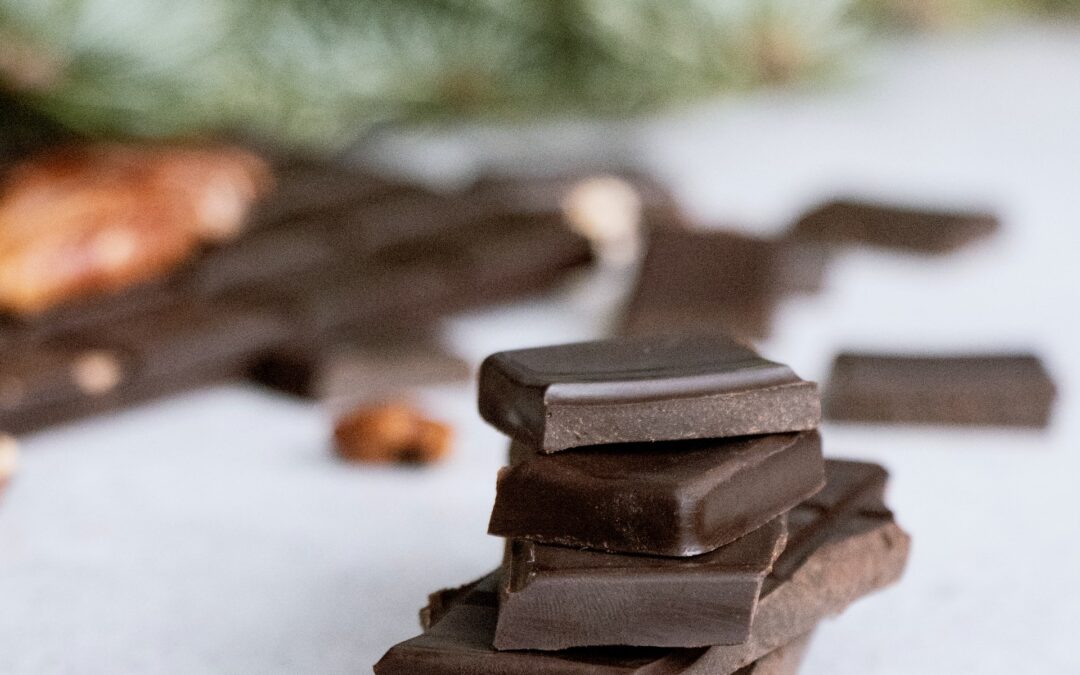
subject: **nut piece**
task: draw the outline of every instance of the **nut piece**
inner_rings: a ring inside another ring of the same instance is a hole
[[[642,211],[642,199],[636,189],[628,182],[615,176],[601,175],[580,181],[562,199],[562,208],[571,227],[590,241],[602,262],[616,266],[627,265],[636,259],[640,246]]]
[[[95,396],[107,393],[116,387],[122,379],[122,366],[114,354],[101,350],[92,350],[81,354],[71,366],[72,377],[80,390],[87,395]]]
[[[269,186],[269,170],[263,160],[241,149],[97,144],[48,151],[12,168],[0,194],[0,309],[23,315],[37,314],[76,297],[114,291],[164,276],[190,257],[203,242],[216,243],[236,236],[241,230],[251,203]]]
[[[453,431],[447,425],[423,418],[413,407],[403,403],[390,403],[371,406],[361,406],[337,421],[334,434],[336,454],[349,461],[371,462],[428,463],[439,459],[448,453]]]
[[[17,470],[18,466],[18,443],[14,437],[4,433],[0,432],[0,491],[6,485]]]

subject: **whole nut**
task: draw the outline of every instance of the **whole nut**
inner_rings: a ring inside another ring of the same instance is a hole
[[[336,453],[342,458],[351,461],[374,462],[427,463],[441,458],[448,452],[453,432],[447,425],[424,418],[413,407],[403,403],[389,403],[372,406],[361,406],[340,419],[335,426],[334,436]]]

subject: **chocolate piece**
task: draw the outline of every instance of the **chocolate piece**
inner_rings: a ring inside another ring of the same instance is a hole
[[[117,323],[80,337],[83,344],[107,347],[127,354],[135,361],[140,379],[157,379],[188,372],[214,372],[219,376],[236,375],[245,371],[248,365],[260,352],[274,348],[290,338],[289,326],[271,312],[222,304],[211,306],[186,304],[172,307],[168,311]]]
[[[741,643],[747,639],[761,584],[786,542],[786,526],[783,516],[708,554],[686,558],[622,555],[538,544],[524,540],[511,540],[500,586],[500,606],[493,646],[498,649],[558,650],[574,647],[608,645],[691,647]]]
[[[780,250],[773,242],[724,231],[700,231],[671,227],[654,229],[649,238],[637,284],[626,309],[621,333],[630,335],[686,333],[695,332],[728,333],[743,338],[759,338],[769,335],[774,310],[784,291]]]
[[[103,370],[98,366],[104,358],[110,358],[115,365],[109,378],[115,384],[123,369],[120,355],[101,351],[68,346],[56,346],[21,352],[5,350],[0,359],[0,428],[20,431],[16,418],[18,412],[27,406],[46,406],[78,399],[85,395],[101,394],[107,388],[101,377],[94,373]]]
[[[790,236],[795,239],[835,243],[854,243],[926,253],[946,253],[993,234],[999,229],[998,219],[990,213],[954,211],[941,211],[855,200],[842,199],[826,203],[808,212],[793,226]]]
[[[880,466],[869,463],[830,460],[826,462],[827,486],[823,491],[829,498],[820,502],[812,500],[789,513],[789,538],[787,546],[764,583],[750,638],[742,645],[712,647],[705,652],[696,665],[700,673],[729,673],[788,643],[796,636],[808,633],[824,617],[836,614],[859,597],[895,582],[904,571],[911,540],[895,523],[892,514],[881,500],[884,471]]]
[[[496,624],[495,588],[499,580],[492,574],[446,610],[431,629],[390,649],[375,667],[377,675],[445,675],[467,673],[502,675],[556,673],[563,675],[607,673],[663,675],[690,674],[730,675],[781,647],[803,639],[822,618],[840,612],[854,600],[897,581],[904,568],[909,548],[909,539],[882,504],[869,502],[866,485],[842,483],[858,472],[855,463],[829,461],[827,469],[834,494],[849,495],[840,504],[870,506],[864,510],[826,509],[815,506],[795,510],[807,514],[791,533],[806,544],[788,546],[779,561],[788,557],[800,562],[784,577],[768,576],[748,641],[740,645],[685,649],[659,648],[582,648],[557,652],[497,651],[491,646]],[[838,473],[841,464],[857,470]],[[803,536],[803,532],[823,533],[823,536]]]
[[[692,556],[712,551],[759,527],[818,491],[824,483],[820,439],[816,431],[729,439],[710,439],[651,445],[635,444],[593,447],[555,455],[536,454],[500,471],[489,534],[615,552],[673,556]]]
[[[1039,358],[1030,354],[992,354],[957,356],[915,356],[843,353],[835,358],[824,402],[826,414],[830,419],[869,422],[1035,427],[1044,427],[1048,424],[1056,393],[1055,386]]]
[[[786,366],[763,359],[751,350],[722,336],[686,336],[682,337],[629,338],[500,352],[486,358],[480,369],[479,406],[482,417],[502,431],[550,453],[574,447],[600,444],[721,437],[794,431],[816,428],[821,413],[815,384],[800,379]]]

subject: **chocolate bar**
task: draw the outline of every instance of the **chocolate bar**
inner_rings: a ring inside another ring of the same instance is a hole
[[[855,353],[842,353],[835,358],[824,401],[825,411],[829,419],[868,422],[1037,427],[1047,427],[1056,394],[1055,385],[1039,358],[1031,354],[992,354],[957,356],[913,356]]]
[[[993,214],[981,212],[941,211],[855,200],[842,199],[826,203],[813,209],[801,217],[791,230],[790,237],[796,240],[846,244],[860,244],[925,253],[947,253],[994,234],[999,228],[998,220]]]
[[[621,334],[634,335],[704,332],[733,334],[741,338],[759,338],[769,335],[774,311],[785,290],[782,249],[773,242],[724,231],[693,230],[675,227],[654,229],[650,235],[636,286],[624,312]]]
[[[489,531],[493,535],[613,552],[673,556],[692,556],[710,552],[767,523],[819,490],[824,482],[820,439],[816,431],[753,437],[683,441],[678,443],[601,446],[552,455],[535,454],[500,471]]]
[[[786,521],[781,517],[710,553],[685,559],[603,553],[518,540],[510,541],[500,586],[500,605],[493,646],[497,649],[559,650],[574,647],[605,645],[691,647],[741,643],[747,639],[761,584],[786,543]]]
[[[822,618],[839,612],[853,601],[896,581],[904,570],[909,548],[909,537],[895,523],[890,512],[874,496],[879,484],[858,480],[863,468],[878,476],[880,470],[868,464],[830,461],[827,467],[834,507],[816,504],[794,510],[801,514],[791,532],[801,544],[789,544],[778,561],[793,560],[784,576],[770,575],[766,580],[748,641],[740,645],[682,649],[633,647],[583,648],[554,652],[520,651],[496,651],[491,645],[497,623],[497,572],[470,590],[458,591],[459,598],[427,614],[434,624],[421,635],[392,647],[374,668],[377,675],[434,675],[483,672],[498,675],[557,673],[652,674],[707,673],[714,675],[730,675],[784,646],[803,639]]]
[[[164,312],[131,318],[92,330],[72,333],[32,347],[24,345],[6,349],[0,357],[0,428],[20,433],[86,415],[117,409],[152,397],[241,375],[260,351],[272,348],[289,337],[287,324],[274,314],[254,309],[222,304],[214,307],[177,305]]]
[[[722,336],[628,338],[501,352],[488,357],[480,367],[479,406],[482,417],[507,434],[526,441],[546,453],[595,444],[722,437],[795,431],[816,428],[820,415],[816,386],[799,378],[786,366],[763,359],[750,349]]]
[[[445,314],[546,290],[594,258],[588,240],[570,229],[550,185],[516,181],[444,195],[413,185],[380,179],[355,169],[299,159],[276,163],[276,190],[256,206],[242,234],[225,245],[208,246],[171,275],[109,294],[64,302],[32,318],[0,317],[0,424],[21,431],[131,404],[144,398],[245,374],[295,393],[314,394],[339,364],[343,345],[370,345],[369,333],[426,332]],[[71,362],[87,349],[109,352],[121,374],[108,393],[85,394],[71,381]],[[218,329],[172,320],[193,307]],[[538,201],[514,209],[515,195],[528,192]],[[170,347],[167,332],[182,331]],[[153,338],[134,334],[153,330]]]

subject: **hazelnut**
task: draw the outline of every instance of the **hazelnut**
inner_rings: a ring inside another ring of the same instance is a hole
[[[413,407],[403,403],[388,403],[371,406],[361,406],[341,418],[336,424],[334,435],[336,453],[342,458],[351,461],[374,462],[425,463],[440,459],[448,452],[453,432],[447,425],[424,418]]]

